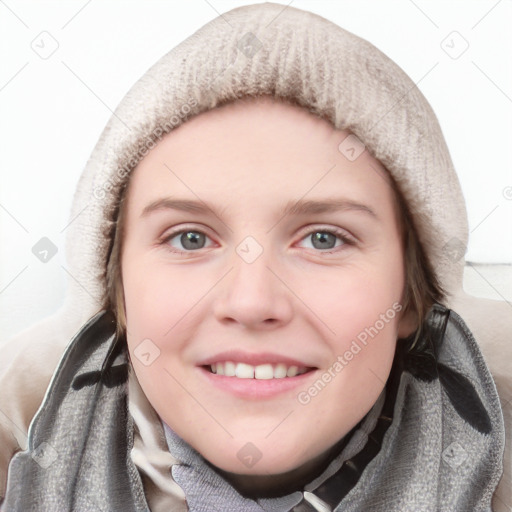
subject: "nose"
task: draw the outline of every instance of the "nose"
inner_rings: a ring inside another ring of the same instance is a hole
[[[235,253],[233,260],[233,268],[222,282],[213,307],[215,316],[221,323],[236,323],[253,330],[272,329],[285,325],[291,320],[293,311],[292,292],[284,283],[266,251],[264,251],[255,261],[248,263]]]

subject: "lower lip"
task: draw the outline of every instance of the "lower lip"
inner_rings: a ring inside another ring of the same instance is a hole
[[[198,368],[210,384],[218,388],[235,396],[246,399],[265,399],[270,398],[294,389],[300,386],[304,386],[306,380],[308,380],[317,371],[313,370],[294,377],[288,377],[276,379],[245,379],[234,377],[229,377],[215,374],[201,367]]]

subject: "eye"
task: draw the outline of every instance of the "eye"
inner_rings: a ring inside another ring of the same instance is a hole
[[[308,234],[301,239],[310,244],[304,247],[314,249],[323,253],[332,253],[337,251],[332,249],[349,245],[355,245],[355,241],[344,231],[337,229],[321,229],[310,230]],[[209,247],[213,244],[206,246],[207,240],[211,241],[210,237],[200,230],[194,229],[182,229],[168,234],[160,243],[170,247],[173,252],[192,252]]]
[[[211,239],[205,234],[198,230],[190,229],[186,229],[171,233],[162,240],[162,244],[166,244],[169,245],[178,252],[188,252],[205,248],[205,241]]]
[[[309,232],[306,236],[301,239],[311,243],[311,245],[305,247],[319,250],[320,251],[329,253],[338,251],[331,250],[337,247],[341,247],[347,245],[354,245],[355,241],[344,232],[338,229],[324,229],[320,228]]]

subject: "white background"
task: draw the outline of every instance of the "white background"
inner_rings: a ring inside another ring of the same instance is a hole
[[[58,309],[64,298],[66,282],[64,243],[74,189],[89,156],[111,113],[134,82],[161,56],[213,18],[237,6],[255,2],[213,0],[141,1],[70,0],[63,2],[0,0],[0,168],[1,176],[0,201],[0,342]],[[291,6],[316,12],[375,44],[408,73],[428,99],[437,113],[466,197],[471,235],[466,260],[483,263],[512,263],[512,58],[512,0],[447,1],[407,0],[386,1],[378,0],[293,0]],[[511,297],[511,267],[482,267],[479,273],[482,284],[473,288],[492,298]],[[40,262],[30,250],[45,235],[58,246],[58,254],[46,264]],[[53,55],[43,60],[33,49],[46,30],[59,46]],[[456,58],[457,54],[468,45],[467,50]]]

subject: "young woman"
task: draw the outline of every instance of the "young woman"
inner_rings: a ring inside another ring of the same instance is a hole
[[[236,8],[205,26],[156,63],[124,98],[98,143],[80,181],[73,210],[84,212],[70,228],[70,259],[77,281],[66,307],[39,338],[43,344],[59,337],[59,321],[77,330],[54,372],[37,414],[24,403],[28,374],[12,394],[13,410],[31,424],[27,444],[13,439],[13,429],[3,428],[2,459],[9,462],[3,510],[157,510],[230,511],[489,510],[503,471],[504,421],[496,386],[464,315],[475,304],[460,291],[467,226],[463,197],[437,120],[422,94],[396,64],[367,42],[312,13],[269,3]],[[498,319],[505,310],[482,303],[482,309]],[[17,372],[28,371],[28,356],[20,354]]]

